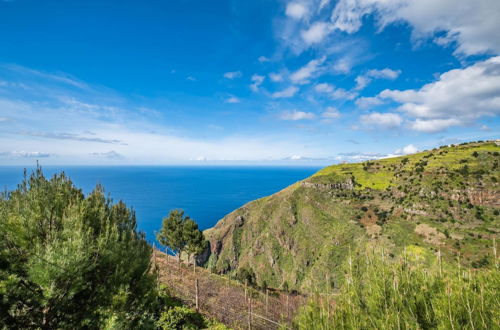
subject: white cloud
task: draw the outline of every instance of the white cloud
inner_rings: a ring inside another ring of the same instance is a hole
[[[270,60],[270,59],[264,56],[260,56],[258,59],[259,62],[262,63],[269,62]]]
[[[37,151],[3,151],[5,152],[0,152],[0,157],[15,158],[46,158],[52,156],[50,153],[43,152]]]
[[[393,80],[400,76],[401,70],[394,70],[387,68],[383,68],[385,69],[379,70],[373,69],[360,76],[356,77],[356,85],[355,89],[360,90],[364,89],[368,84],[370,84],[373,79],[384,79]]]
[[[385,103],[380,98],[376,97],[359,97],[355,102],[356,105],[360,108],[365,109],[373,107]]]
[[[313,24],[306,30],[301,30],[301,35],[304,41],[308,44],[312,44],[321,42],[328,34],[329,33],[330,25],[326,23],[322,22],[317,22]]]
[[[305,5],[305,4],[297,2],[291,2],[287,4],[285,12],[287,16],[297,20],[299,20],[305,17],[308,13],[308,9]]]
[[[224,78],[231,79],[233,79],[238,78],[242,76],[242,72],[240,71],[236,71],[232,72],[227,72],[223,74]]]
[[[358,94],[354,92],[348,91],[344,89],[340,88],[336,88],[332,85],[327,83],[321,83],[314,86],[316,92],[321,93],[328,94],[330,98],[335,99],[344,99],[351,100],[357,97]]]
[[[450,118],[446,119],[416,119],[414,122],[410,123],[410,128],[416,131],[424,132],[429,133],[433,133],[442,131],[450,127],[462,124],[461,120],[454,118]]]
[[[333,66],[333,70],[338,73],[345,74],[349,73],[353,65],[353,60],[351,56],[345,56],[336,61],[336,62]]]
[[[385,68],[380,70],[375,69],[369,70],[366,74],[366,76],[373,78],[394,80],[394,79],[398,78],[402,71],[398,70],[394,70],[387,68]]]
[[[299,120],[312,119],[316,118],[316,115],[312,113],[295,110],[291,110],[293,111],[285,111],[281,113],[280,118],[280,119],[284,120],[295,121]]]
[[[196,78],[192,76],[188,76],[187,78],[186,76],[186,80],[191,81],[196,81],[197,79]]]
[[[113,150],[110,151],[106,152],[94,152],[90,154],[93,156],[104,157],[110,159],[122,159],[125,157]]]
[[[323,9],[326,6],[330,3],[330,0],[321,0],[319,6],[319,10]]]
[[[397,149],[395,152],[396,155],[406,155],[413,154],[418,152],[418,148],[414,145],[412,144],[410,144],[400,149]]]
[[[345,90],[346,89],[339,88],[337,89],[335,89],[331,95],[330,95],[332,99],[344,99],[351,100],[355,99],[358,95],[357,93]]]
[[[416,119],[410,127],[415,130],[426,132],[435,132],[453,126],[463,124],[484,116],[495,116],[500,114],[500,55],[462,69],[455,69],[442,74],[437,81],[425,85],[417,90],[383,90],[378,97],[392,100],[401,104],[398,110]]]
[[[379,113],[376,112],[365,115],[360,116],[361,123],[367,126],[375,126],[385,128],[394,128],[399,126],[402,124],[403,120],[398,114],[394,113]]]
[[[253,82],[250,86],[250,89],[255,92],[257,92],[259,89],[260,85],[264,82],[265,78],[266,77],[257,74],[253,74],[255,75],[252,75],[251,80]]]
[[[330,119],[328,120],[339,118],[341,115],[339,111],[334,107],[330,106],[326,108],[325,112],[323,112],[321,116],[326,119]]]
[[[439,44],[448,44],[453,41],[457,42],[457,53],[468,55],[478,54],[487,52],[500,53],[500,19],[500,0],[463,0],[458,3],[454,0],[390,0],[340,0],[333,11],[331,19],[334,28],[349,33],[353,33],[359,30],[364,16],[374,14],[375,18],[380,29],[390,24],[405,21],[413,27],[413,38],[434,37],[437,32],[445,32],[445,36],[434,40]]]
[[[330,93],[334,91],[334,86],[330,84],[326,83],[322,83],[315,85],[315,87],[314,87],[317,92],[324,93]]]
[[[228,97],[225,101],[225,103],[229,103],[232,104],[241,103],[241,100],[238,98],[234,96],[232,96]]]
[[[279,82],[283,81],[283,75],[279,73],[269,73],[269,75],[268,75],[271,81],[275,82]]]
[[[303,67],[294,72],[290,75],[290,80],[294,83],[300,84],[309,83],[308,79],[313,77],[320,70],[321,66],[325,60],[327,58],[325,57],[321,57],[323,58],[315,59],[310,61]]]
[[[290,86],[281,91],[277,92],[274,92],[271,96],[274,98],[286,98],[293,97],[299,89],[295,86]]]

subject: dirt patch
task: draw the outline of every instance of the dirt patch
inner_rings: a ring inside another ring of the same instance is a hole
[[[437,229],[426,224],[418,224],[415,229],[415,233],[423,237],[425,242],[435,245],[444,245],[443,241],[445,240],[446,236],[442,233],[437,230]]]

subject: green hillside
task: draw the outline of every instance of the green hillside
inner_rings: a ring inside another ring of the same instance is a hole
[[[439,252],[445,260],[455,260],[458,255],[464,266],[479,268],[492,264],[491,247],[500,230],[499,145],[490,141],[447,146],[411,155],[352,164],[342,164],[326,167],[312,176],[270,196],[249,203],[229,214],[204,233],[211,243],[211,253],[206,263],[207,267],[218,273],[228,273],[236,277],[249,279],[253,284],[307,292],[325,288],[326,283],[333,287],[343,279],[341,268],[350,251],[363,251],[383,248],[388,255],[397,256],[404,250],[412,252],[426,262],[432,263]]]

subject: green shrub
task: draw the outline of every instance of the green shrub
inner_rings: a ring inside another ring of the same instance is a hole
[[[168,309],[161,314],[160,318],[157,322],[157,327],[161,329],[170,330],[183,329],[196,329],[205,328],[204,319],[200,314],[193,310],[187,307],[183,306],[177,306]]]

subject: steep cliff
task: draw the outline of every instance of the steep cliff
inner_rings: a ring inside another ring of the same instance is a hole
[[[500,230],[499,146],[492,142],[477,142],[439,148],[412,155],[352,164],[342,164],[326,167],[310,177],[270,196],[249,203],[229,214],[204,233],[210,242],[210,256],[205,265],[214,271],[247,278],[257,285],[311,291],[334,285],[343,275],[339,268],[351,250],[361,251],[382,245],[389,255],[400,254],[403,249],[418,246],[432,256],[440,251],[444,258],[451,260],[459,255],[465,265],[479,267],[493,260],[487,255],[491,249],[492,239],[497,237]]]

